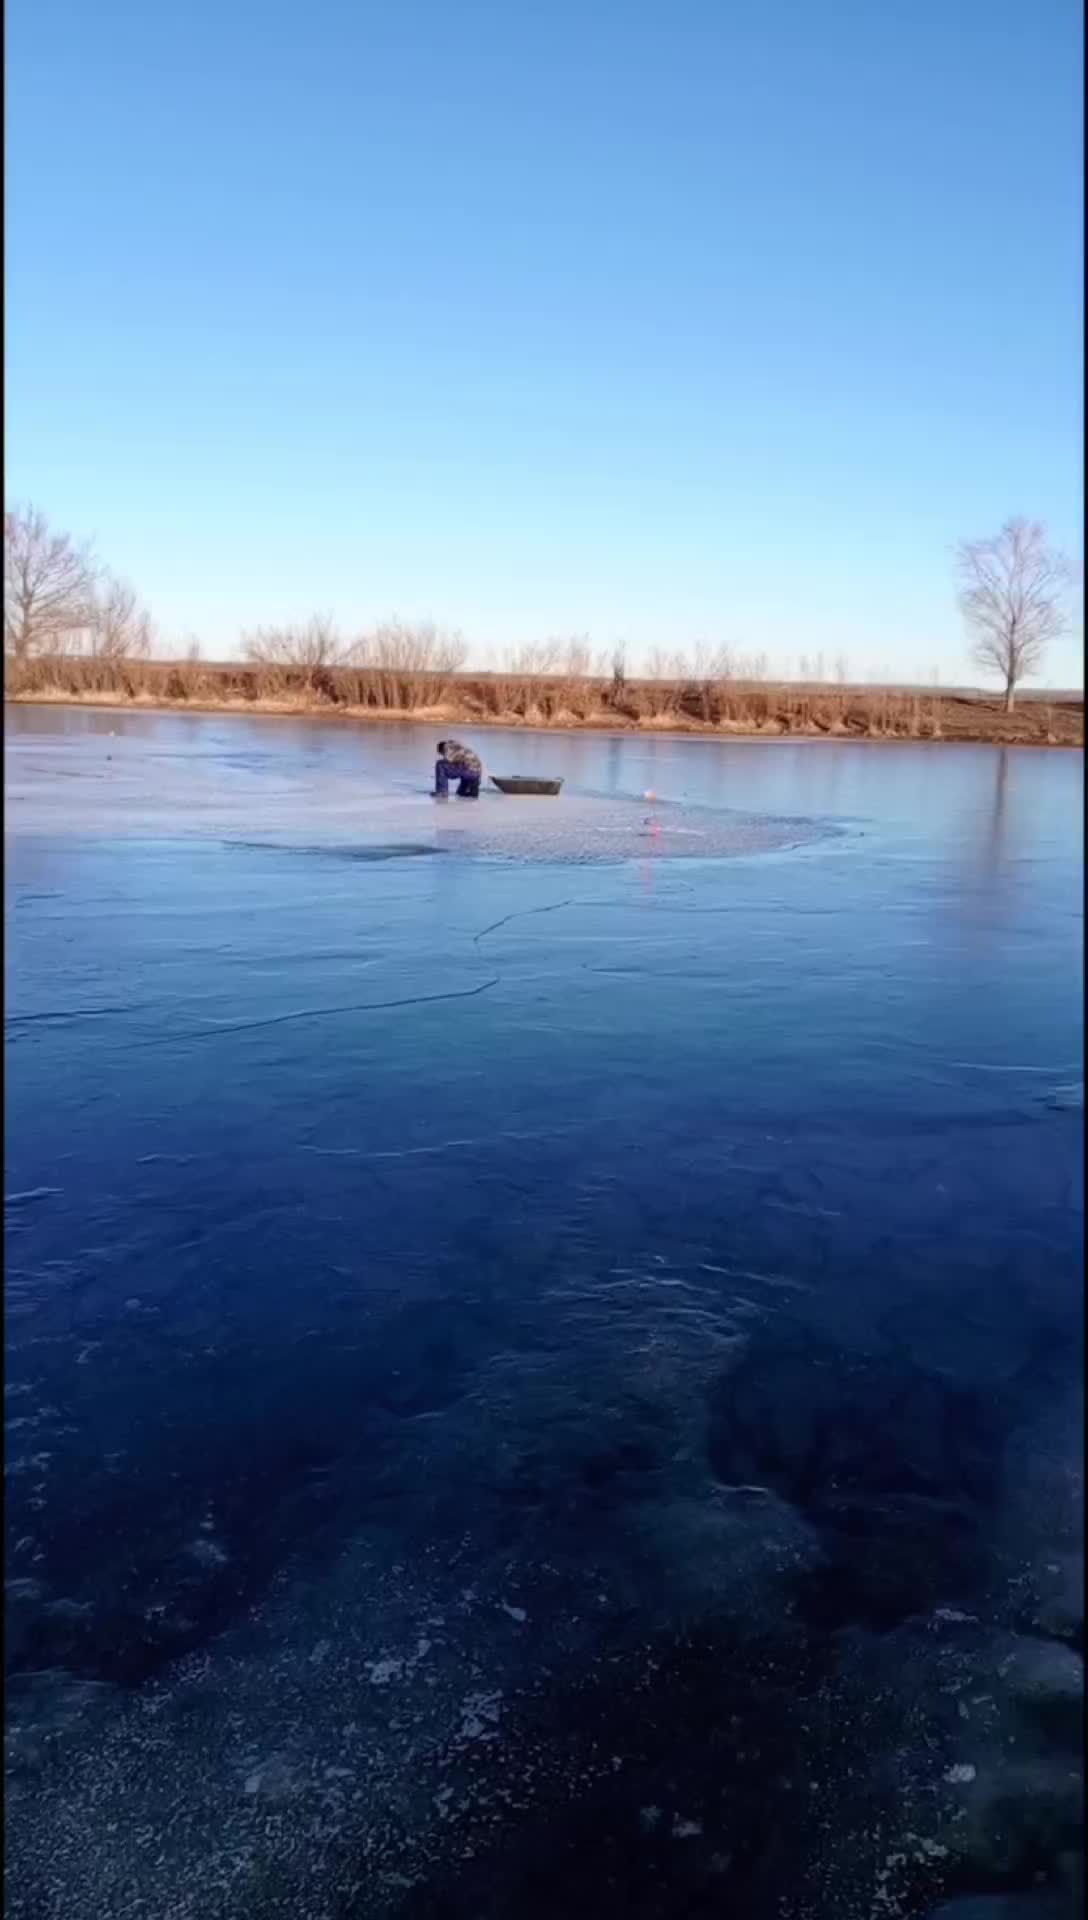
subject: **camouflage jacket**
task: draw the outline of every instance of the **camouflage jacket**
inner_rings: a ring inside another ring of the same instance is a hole
[[[454,740],[448,739],[445,744],[444,759],[448,765],[464,769],[466,773],[478,775],[482,772],[480,759],[474,752]]]

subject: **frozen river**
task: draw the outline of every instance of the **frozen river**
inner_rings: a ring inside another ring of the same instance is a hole
[[[1082,1581],[1082,754],[1069,751],[485,733],[470,738],[491,770],[563,774],[560,800],[430,801],[434,729],[20,707],[7,714],[6,1003],[8,1901],[13,1920],[553,1920],[557,1914],[880,1920],[1009,1891],[1008,1920],[1076,1910]]]

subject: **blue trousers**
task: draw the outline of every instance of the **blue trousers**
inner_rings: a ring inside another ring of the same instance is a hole
[[[448,793],[450,780],[458,780],[458,797],[479,797],[480,774],[470,770],[461,764],[440,759],[436,762],[435,775],[435,793],[443,797]]]

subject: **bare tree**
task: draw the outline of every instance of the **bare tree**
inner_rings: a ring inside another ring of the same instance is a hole
[[[1040,671],[1048,644],[1064,631],[1068,621],[1064,594],[1071,580],[1068,560],[1048,545],[1044,526],[1017,516],[1007,521],[995,538],[961,543],[957,553],[960,608],[973,642],[972,657],[977,665],[1002,676],[1006,711],[1012,711],[1017,684]]]
[[[78,547],[68,535],[51,531],[45,514],[31,506],[16,506],[5,511],[5,650],[21,661],[34,654],[61,651],[75,633],[87,630],[93,606],[97,569],[90,547]]]
[[[571,636],[563,645],[562,669],[567,677],[573,679],[584,679],[590,676],[592,669],[592,648],[588,634]]]
[[[849,662],[845,653],[840,651],[836,656],[834,665],[836,681],[841,685],[845,685],[849,679]]]
[[[768,670],[768,657],[765,650],[761,650],[749,656],[744,656],[737,664],[737,676],[742,679],[753,681],[761,681],[766,679]]]
[[[452,674],[463,668],[467,652],[466,642],[459,631],[439,627],[433,621],[405,622],[394,616],[357,640],[350,650],[350,657],[360,665],[401,673]]]
[[[132,586],[107,572],[102,578],[93,599],[88,624],[90,650],[96,657],[115,660],[146,658],[151,651],[154,631],[149,611],[140,602]]]
[[[504,672],[525,676],[556,676],[561,674],[568,679],[588,678],[592,670],[593,658],[591,645],[588,636],[575,636],[565,639],[553,636],[542,641],[509,648],[504,660]]]
[[[726,643],[714,644],[701,642],[696,646],[693,665],[693,678],[708,685],[734,677],[735,668],[731,650]]]
[[[242,636],[245,658],[254,664],[270,668],[296,668],[311,674],[317,670],[343,664],[353,650],[342,638],[332,618],[327,615],[314,615],[307,623],[258,628]]]
[[[509,649],[504,667],[508,673],[524,677],[555,675],[560,667],[562,652],[561,642],[555,638],[541,642],[528,643]]]

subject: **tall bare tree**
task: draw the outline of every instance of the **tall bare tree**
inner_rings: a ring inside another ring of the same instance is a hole
[[[961,611],[972,639],[972,657],[977,665],[1002,676],[1006,711],[1012,711],[1017,685],[1040,671],[1048,644],[1062,634],[1067,624],[1066,593],[1071,576],[1067,558],[1049,546],[1044,526],[1021,517],[1010,518],[994,538],[961,543],[957,551]]]
[[[22,661],[35,654],[61,651],[75,634],[85,632],[91,624],[98,569],[90,548],[77,546],[67,534],[53,532],[43,512],[31,506],[15,506],[4,511],[5,569],[5,651]]]
[[[112,574],[106,573],[101,580],[92,605],[89,624],[90,649],[96,657],[115,660],[146,658],[151,650],[154,630],[150,615],[130,585]]]

